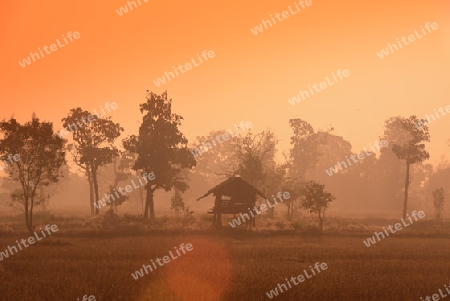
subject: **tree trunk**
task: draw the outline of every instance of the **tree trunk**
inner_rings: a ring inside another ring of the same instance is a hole
[[[148,194],[147,192],[146,199],[144,207],[144,212],[143,219],[146,220],[148,219],[148,209],[149,205]]]
[[[406,161],[406,173],[405,188],[405,192],[403,208],[403,213],[402,215],[403,219],[406,219],[407,205],[408,196],[409,180],[409,172],[410,166],[408,158]]]
[[[287,209],[288,207],[287,220],[290,221],[291,221],[293,216],[293,210],[294,204],[292,199],[288,204]]]
[[[94,216],[95,214],[94,197],[94,186],[92,181],[91,180],[89,184],[90,188],[90,202],[91,212],[91,216]]]
[[[274,218],[274,207],[271,207],[269,210],[269,216],[270,218]]]
[[[146,187],[147,192],[146,196],[146,200],[144,210],[144,220],[148,220],[150,216],[150,222],[154,221],[155,217],[154,210],[154,204],[153,195],[154,191],[151,187],[151,185],[149,182]]]
[[[25,200],[24,201],[24,207],[25,207],[24,209],[26,225],[27,230],[30,231],[29,213],[29,207],[28,209],[29,200],[27,195],[24,195]]]
[[[144,191],[143,187],[140,186],[139,189],[139,196],[141,204],[141,207],[144,213]]]
[[[30,208],[29,215],[28,224],[27,228],[29,233],[32,233],[33,232],[32,219],[32,211]]]
[[[30,219],[31,217],[31,215],[28,216],[27,229],[30,234],[31,234],[33,233],[32,222]]]
[[[99,198],[98,191],[97,172],[97,167],[96,169],[94,165],[92,168],[92,177],[94,189],[95,197],[95,201],[98,205]],[[95,215],[98,215],[99,213],[99,208],[96,207],[95,210]]]
[[[90,195],[89,202],[90,200],[91,216],[93,216],[95,215],[94,196],[94,187],[92,179],[91,168],[90,170],[89,164],[86,164],[86,172],[88,179]]]
[[[319,222],[320,232],[322,233],[323,228],[323,224],[324,216],[325,213],[323,212],[322,217],[321,214],[320,210],[318,214],[319,218]]]
[[[149,203],[150,211],[150,220],[153,221],[155,220],[154,205],[153,191],[150,196],[150,205]]]
[[[33,232],[33,215],[34,199],[34,193],[32,193],[31,200],[31,205],[29,213],[29,223],[28,230],[31,235]]]
[[[287,204],[287,219],[289,222],[290,218],[290,206],[288,202]]]

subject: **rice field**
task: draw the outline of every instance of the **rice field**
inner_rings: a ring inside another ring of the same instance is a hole
[[[128,233],[107,236],[93,235],[68,235],[60,234],[25,249],[0,262],[0,300],[82,300],[84,295],[93,295],[98,300],[178,300],[270,300],[266,293],[275,288],[278,283],[286,283],[286,278],[296,277],[318,262],[327,264],[328,269],[278,295],[272,300],[366,300],[370,301],[391,300],[408,301],[434,294],[450,282],[450,264],[448,260],[450,252],[450,239],[406,236],[389,237],[368,248],[362,242],[368,236],[354,235],[325,235],[319,237],[291,234],[231,233],[175,234],[157,232],[139,235]],[[182,244],[192,244],[193,250],[184,254],[136,280],[130,274],[167,254]],[[0,250],[4,250],[18,239],[13,235],[0,238]]]

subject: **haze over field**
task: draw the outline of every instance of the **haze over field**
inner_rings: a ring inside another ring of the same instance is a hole
[[[42,2],[0,2],[0,194],[0,285],[0,300],[235,300],[416,300],[434,295],[444,287],[446,265],[444,252],[450,232],[448,201],[450,194],[450,70],[450,2],[445,0],[413,1],[288,0],[276,1],[184,1],[114,0],[106,2],[49,0]]]

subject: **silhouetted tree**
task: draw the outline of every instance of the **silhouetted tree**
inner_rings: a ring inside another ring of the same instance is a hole
[[[426,123],[420,127],[415,126],[421,122],[417,117],[413,115],[408,118],[398,117],[392,117],[385,121],[385,135],[388,141],[393,141],[392,150],[400,160],[405,160],[406,164],[406,174],[404,194],[403,212],[402,215],[405,220],[406,216],[408,195],[408,190],[410,182],[410,165],[413,164],[419,163],[429,158],[429,154],[425,149],[425,145],[421,142],[430,142],[430,137]]]
[[[198,136],[191,150],[195,157],[197,163],[194,169],[195,173],[203,175],[204,177],[215,176],[222,177],[231,175],[236,171],[239,161],[236,156],[237,150],[236,141],[237,137],[230,134],[230,132],[223,130],[218,130],[216,131],[212,131],[206,136]]]
[[[293,217],[295,205],[296,201],[299,199],[300,195],[299,193],[290,188],[292,185],[289,181],[285,181],[283,185],[281,190],[284,192],[289,192],[290,198],[283,201],[283,203],[287,208],[287,221],[291,221]]]
[[[435,210],[436,217],[437,219],[441,219],[442,217],[442,213],[444,205],[445,200],[444,197],[444,190],[442,187],[439,189],[437,189],[433,191],[433,203]]]
[[[264,188],[265,180],[265,170],[275,166],[274,156],[275,154],[275,147],[277,143],[273,132],[269,130],[254,134],[251,130],[244,135],[239,135],[236,140],[236,156],[239,161],[236,173],[240,175],[245,180],[252,185],[260,189]]]
[[[116,139],[124,129],[119,124],[112,121],[111,117],[99,118],[87,111],[83,111],[81,108],[71,109],[67,117],[62,119],[63,126],[70,129],[75,143],[69,151],[73,151],[75,163],[84,169],[88,178],[90,185],[92,185],[95,199],[95,203],[99,201],[97,173],[99,167],[112,162],[113,158],[118,155],[118,151],[113,144]],[[93,203],[90,199],[91,215],[94,212]],[[99,214],[99,209],[95,207],[95,214]],[[83,120],[89,120],[88,124]],[[85,124],[80,124],[81,120]]]
[[[47,186],[58,181],[61,174],[60,168],[65,162],[65,154],[63,148],[66,141],[54,134],[52,122],[40,122],[33,113],[32,120],[22,125],[12,118],[8,121],[4,121],[0,122],[0,132],[4,133],[4,138],[0,140],[0,156],[2,160],[6,160],[10,155],[18,155],[21,159],[13,162],[4,169],[7,174],[13,181],[19,182],[22,188],[21,196],[15,195],[23,200],[25,219],[27,229],[31,234],[33,231],[33,211],[36,204],[35,200],[38,192],[43,186]]]
[[[303,207],[308,210],[312,213],[316,213],[318,215],[320,232],[323,228],[323,222],[325,215],[325,213],[329,205],[335,198],[332,194],[325,191],[324,188],[326,186],[313,181],[311,181],[306,184],[303,195],[304,195]]]
[[[349,155],[351,151],[351,144],[341,137],[330,134],[335,129],[331,128],[324,131],[320,130],[315,133],[311,125],[306,121],[299,119],[291,119],[289,122],[294,134],[291,137],[291,147],[289,155],[286,159],[288,166],[288,177],[291,183],[291,189],[299,193],[306,181],[306,179],[324,182],[330,182],[330,178],[324,171],[335,165],[337,161],[341,161],[345,160],[345,155]],[[331,181],[335,182],[336,174]]]
[[[235,141],[236,149],[236,157],[238,160],[238,165],[234,174],[231,175],[239,175],[246,181],[261,191],[265,195],[275,194],[279,191],[282,181],[284,173],[283,169],[278,169],[274,159],[276,149],[277,141],[274,134],[270,129],[256,134],[250,131],[243,135],[239,135]],[[274,215],[274,207],[269,209],[269,215],[273,217]]]
[[[178,189],[175,189],[174,195],[172,196],[171,201],[171,209],[175,210],[177,217],[181,211],[182,212],[185,208],[185,204],[183,201],[182,195]]]
[[[423,205],[429,205],[429,209],[434,209],[432,202],[429,202],[430,195],[432,195],[434,190],[438,189],[442,187],[447,187],[450,176],[450,163],[446,162],[444,158],[441,158],[441,162],[437,164],[436,168],[431,167],[432,171],[429,174],[428,179],[425,183],[424,188],[425,197],[424,198],[428,201]],[[444,198],[449,198],[448,190],[444,192]]]
[[[371,198],[373,203],[377,205],[371,210],[395,211],[402,210],[402,202],[404,191],[404,176],[405,168],[402,161],[398,160],[397,156],[392,150],[391,146],[395,143],[395,140],[391,141],[386,137],[382,138],[387,141],[388,147],[381,148],[379,152],[379,157],[377,160],[374,155],[364,159],[365,163],[370,163],[369,159],[375,161],[372,165],[366,166],[366,170],[362,171],[369,176],[369,188],[364,191],[367,196],[363,199]]]
[[[154,205],[154,192],[158,189],[163,189],[169,192],[173,186],[183,193],[188,187],[180,173],[184,169],[189,169],[196,165],[194,157],[187,146],[188,141],[178,128],[181,124],[183,117],[172,113],[172,99],[167,99],[167,92],[163,92],[160,96],[147,90],[147,102],[140,105],[140,109],[141,113],[146,113],[143,117],[143,121],[139,129],[139,136],[133,135],[124,139],[123,144],[124,148],[129,151],[139,154],[132,169],[148,173],[154,172],[156,178],[146,184],[146,199],[144,211],[144,221],[150,217],[150,221],[155,220]]]
[[[301,119],[290,119],[289,124],[292,129],[293,133],[290,139],[291,148],[290,150],[289,157],[285,159],[288,163],[289,169],[289,176],[292,180],[296,179],[298,185],[300,186],[301,181],[304,181],[305,175],[308,169],[314,168],[317,161],[317,147],[318,145],[316,139],[313,139],[314,133],[313,127],[307,122]],[[292,182],[293,185],[296,184]]]

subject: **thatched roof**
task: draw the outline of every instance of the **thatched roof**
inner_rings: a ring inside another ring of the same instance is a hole
[[[245,181],[239,176],[229,178],[223,182],[210,189],[206,194],[197,199],[197,201],[211,194],[225,194],[229,193],[234,190],[239,189],[240,194],[242,190],[242,194],[249,193],[249,192],[254,193],[266,199],[262,192],[261,192],[250,184]]]

